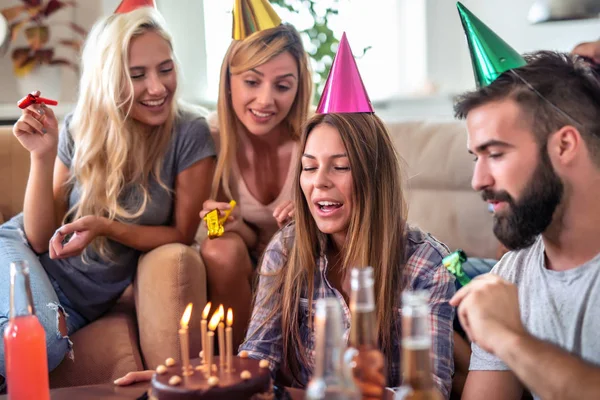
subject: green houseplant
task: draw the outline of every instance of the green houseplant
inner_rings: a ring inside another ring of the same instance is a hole
[[[50,25],[48,18],[63,8],[76,6],[76,1],[42,0],[21,0],[19,4],[3,8],[0,12],[9,24],[9,45],[14,43],[22,32],[26,40],[26,45],[13,48],[11,55],[14,73],[18,77],[26,76],[39,66],[46,65],[67,66],[77,70],[77,64],[67,58],[56,58],[55,53],[55,46],[59,45],[71,48],[78,54],[87,30],[72,22],[66,24],[72,31],[76,33],[75,38],[65,39],[60,39],[53,44],[50,40]]]
[[[333,32],[328,26],[329,18],[333,15],[337,15],[339,0],[330,0],[328,7],[316,7],[318,0],[270,0],[271,3],[295,13],[302,9],[308,9],[312,18],[313,25],[300,31],[301,34],[307,35],[314,48],[306,49],[313,61],[313,67],[316,73],[315,80],[317,93],[321,93],[329,72],[329,68],[334,59],[338,41],[334,36]]]

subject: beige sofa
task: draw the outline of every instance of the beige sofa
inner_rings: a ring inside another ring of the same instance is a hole
[[[155,249],[142,257],[134,283],[126,291],[113,309],[101,318],[73,334],[71,338],[74,344],[74,361],[67,358],[51,373],[50,380],[51,387],[75,386],[110,382],[129,371],[154,368],[168,357],[180,357],[178,335],[179,321],[187,303],[192,302],[197,310],[201,310],[206,302],[206,281],[204,266],[197,250],[184,245],[172,244]],[[21,210],[29,165],[29,156],[12,134],[11,127],[0,127],[0,209],[0,221],[9,219]],[[195,329],[190,329],[190,354],[197,355],[200,349],[200,331],[199,312],[194,312],[190,323]],[[7,268],[1,273],[9,273]]]
[[[111,311],[100,319],[72,335],[75,348],[75,361],[65,360],[51,375],[51,386],[56,387],[108,382],[130,370],[153,368],[169,356],[178,356],[179,352],[177,331],[179,318],[188,302],[193,302],[196,310],[201,310],[206,300],[206,281],[204,267],[196,251],[189,247],[178,245],[167,245],[146,254],[140,264],[135,282]],[[466,134],[463,122],[405,122],[388,124],[395,144],[409,167],[405,170],[408,180],[409,221],[434,235],[452,249],[461,248],[471,257],[494,257],[498,245],[492,234],[491,219],[484,202],[470,187],[472,161],[466,150]],[[29,163],[29,156],[12,135],[10,127],[0,127],[0,213],[7,219],[21,210]],[[199,349],[199,329],[191,329],[191,355],[197,354]],[[190,327],[199,326],[199,312],[194,312]]]
[[[406,191],[409,208],[409,222],[431,233],[448,246],[450,250],[463,249],[469,257],[496,258],[499,245],[493,234],[491,214],[487,211],[487,205],[471,187],[471,180],[473,168],[472,156],[466,150],[467,135],[465,123],[458,121],[428,122],[417,121],[388,124],[395,145],[406,163],[407,187]]]

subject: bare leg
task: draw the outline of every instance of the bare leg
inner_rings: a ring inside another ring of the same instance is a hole
[[[453,332],[454,340],[454,358],[455,372],[452,387],[451,399],[461,399],[462,393],[468,372],[471,352],[470,344],[455,331]]]
[[[59,311],[58,328],[62,336],[64,337],[68,335],[66,320],[64,313],[60,308]]]
[[[216,239],[207,239],[202,242],[201,254],[205,264],[207,276],[207,281],[208,300],[212,302],[213,307],[223,304],[225,308],[231,307],[234,313],[233,338],[234,354],[243,340],[248,326],[251,310],[252,296],[250,283],[253,270],[248,250],[243,240],[238,234],[229,232]]]

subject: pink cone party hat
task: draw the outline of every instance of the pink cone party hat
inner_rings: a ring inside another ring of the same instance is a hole
[[[115,14],[123,13],[127,13],[136,9],[140,7],[156,7],[153,0],[123,0],[120,4],[115,11]]]
[[[321,114],[336,113],[374,113],[371,103],[363,83],[347,39],[344,32],[339,43],[338,50],[332,65],[321,97],[317,109],[317,113]]]

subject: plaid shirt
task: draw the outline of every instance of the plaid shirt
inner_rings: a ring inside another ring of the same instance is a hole
[[[421,289],[429,291],[430,295],[429,301],[431,317],[432,354],[433,380],[445,397],[449,398],[454,367],[453,360],[453,339],[452,324],[455,310],[447,303],[455,291],[454,278],[442,264],[442,258],[448,254],[447,248],[431,236],[417,229],[409,228],[407,240],[407,262],[405,270],[409,277],[408,289],[414,290]],[[276,296],[266,298],[274,282],[273,273],[279,270],[286,264],[290,246],[293,241],[295,233],[293,223],[277,233],[265,251],[262,263],[256,301],[245,342],[240,346],[240,350],[246,350],[252,358],[268,360],[273,374],[279,369],[283,355],[283,344],[281,326],[281,317],[277,316],[270,321],[264,321],[280,299]],[[328,282],[326,275],[327,259],[323,248],[317,258],[317,269],[315,275],[313,303],[320,298],[337,298],[343,308],[343,319],[346,341],[349,335],[351,316],[349,308],[341,294]],[[301,378],[300,385],[305,386],[308,382],[312,373],[314,362],[313,352],[315,343],[314,327],[310,329],[309,320],[314,314],[314,310],[308,311],[308,299],[300,298],[300,336],[306,341],[305,346],[310,364],[301,366]],[[399,386],[401,363],[401,335],[392,339],[392,358],[394,362],[388,366],[388,386]]]

